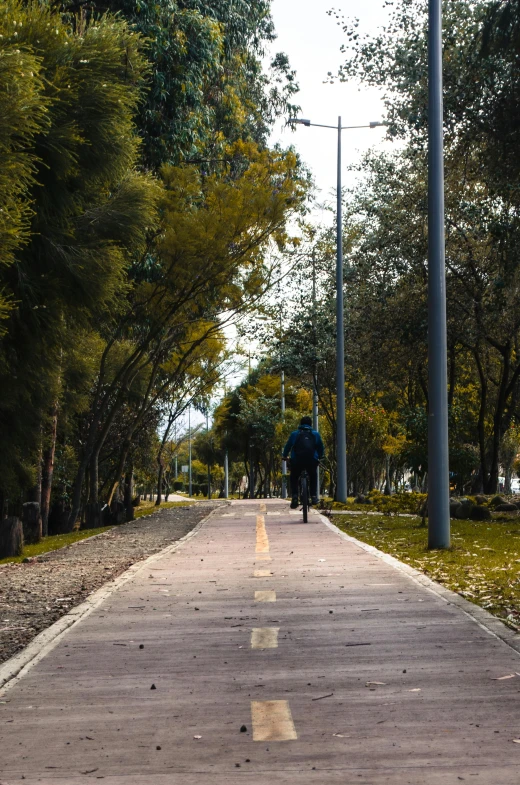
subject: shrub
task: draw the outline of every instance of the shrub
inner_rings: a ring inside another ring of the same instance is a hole
[[[466,520],[470,518],[475,507],[472,503],[467,500],[459,505],[456,514],[456,519]]]
[[[506,503],[502,503],[495,506],[495,512],[516,512],[518,511],[518,507],[514,504],[505,502]]]
[[[184,483],[185,482],[176,480],[175,482],[174,480],[173,487],[174,491],[180,491],[184,490]]]
[[[473,507],[469,516],[471,520],[476,521],[491,520],[491,512],[488,507],[481,504],[477,504],[477,505]]]
[[[372,491],[369,495],[375,507],[378,511],[397,514],[402,513],[415,514],[419,514],[424,503],[427,498],[427,494],[419,493],[397,493],[392,496],[385,496],[379,492],[372,497]]]
[[[495,507],[499,505],[507,503],[507,500],[503,497],[499,495],[495,495],[490,501],[489,504],[490,507]]]

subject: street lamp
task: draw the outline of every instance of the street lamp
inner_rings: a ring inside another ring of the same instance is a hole
[[[446,309],[444,207],[443,115],[442,74],[442,0],[429,0],[428,68],[429,72],[429,99],[428,118],[429,134],[428,169],[428,377],[428,548],[448,548],[450,543],[449,482],[448,410],[447,389],[447,342]]]
[[[336,276],[336,355],[337,401],[336,411],[337,429],[337,480],[336,491],[337,501],[346,503],[348,487],[347,480],[346,443],[345,398],[344,339],[343,271],[342,224],[341,148],[341,132],[344,130],[360,128],[375,128],[386,124],[376,121],[364,125],[348,126],[342,126],[339,116],[337,126],[326,125],[313,123],[308,119],[300,118],[291,118],[288,122],[292,125],[300,124],[308,127],[312,126],[337,129],[338,135],[337,166],[337,253]]]

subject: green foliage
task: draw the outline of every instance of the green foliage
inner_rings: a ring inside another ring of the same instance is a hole
[[[22,555],[17,557],[10,557],[0,560],[0,564],[13,563],[20,563],[26,558],[30,559],[46,553],[66,547],[74,543],[102,533],[111,529],[113,527],[100,527],[93,529],[88,529],[76,530],[66,534],[54,535],[46,537],[36,544],[24,546]]]
[[[269,0],[236,0],[232,3],[220,0],[110,0],[97,7],[120,13],[146,40],[146,51],[150,66],[149,90],[139,112],[138,122],[144,141],[143,155],[146,166],[158,170],[163,163],[178,163],[182,160],[198,160],[205,170],[212,171],[226,158],[226,147],[229,142],[253,141],[265,146],[270,126],[278,116],[294,111],[290,101],[298,87],[285,55],[275,54],[268,72],[262,70],[265,47],[275,38]]]

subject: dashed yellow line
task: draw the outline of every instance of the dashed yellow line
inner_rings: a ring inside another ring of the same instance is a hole
[[[269,542],[265,526],[265,519],[263,515],[257,515],[256,520],[256,553],[269,553]]]
[[[272,577],[273,573],[269,570],[255,570],[254,573],[254,577],[257,578],[261,578]]]
[[[253,628],[251,636],[251,649],[257,649],[278,648],[278,633],[280,628]]]
[[[297,735],[289,705],[287,701],[283,700],[275,700],[271,701],[251,701],[251,710],[253,730],[253,740],[262,742],[273,741],[280,741],[297,740]]]
[[[259,509],[261,513],[265,513],[266,511],[266,505],[265,503],[261,503]]]
[[[264,590],[262,591],[255,591],[255,602],[276,602],[276,592],[269,590]]]

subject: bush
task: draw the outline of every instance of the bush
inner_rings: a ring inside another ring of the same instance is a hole
[[[473,511],[477,507],[467,500],[459,505],[455,514],[457,519],[465,520],[470,519]]]
[[[369,495],[375,507],[378,511],[397,514],[402,513],[415,514],[419,514],[424,503],[427,498],[427,494],[419,493],[397,493],[392,496],[385,496],[378,492],[372,496],[372,491]]]
[[[458,517],[457,513],[459,509],[462,505],[458,502],[452,503],[454,502],[450,503],[450,518],[454,519]]]
[[[481,505],[486,504],[487,500],[486,496],[482,495],[483,494],[479,494],[475,496],[475,500],[478,505]]]
[[[496,507],[497,505],[501,505],[507,503],[507,500],[503,497],[499,495],[496,495],[490,500],[489,505],[491,507]]]
[[[516,512],[518,511],[518,507],[514,504],[505,502],[506,503],[502,503],[495,506],[495,512]]]
[[[173,490],[176,491],[180,491],[184,490],[184,483],[185,482],[176,480],[176,481],[173,482]]]
[[[491,519],[491,512],[488,507],[481,504],[477,504],[477,505],[473,507],[469,516],[471,520],[476,521],[482,521]]]

